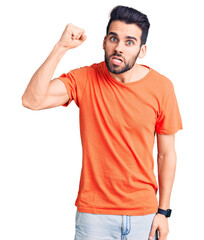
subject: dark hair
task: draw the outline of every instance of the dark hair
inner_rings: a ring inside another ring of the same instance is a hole
[[[113,9],[110,14],[110,19],[108,23],[106,31],[106,35],[108,35],[110,24],[114,21],[118,20],[126,23],[127,24],[131,24],[133,23],[137,25],[142,31],[141,41],[141,45],[145,44],[147,39],[149,29],[150,25],[149,21],[146,15],[142,13],[135,9],[129,7],[121,6],[120,5],[113,8]]]

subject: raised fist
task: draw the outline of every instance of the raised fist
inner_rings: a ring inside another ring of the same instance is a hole
[[[82,29],[77,27],[72,24],[67,24],[65,29],[59,41],[59,44],[63,47],[69,49],[77,47],[83,43],[86,39],[87,38],[85,34],[85,30]]]

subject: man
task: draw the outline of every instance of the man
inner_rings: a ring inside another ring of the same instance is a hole
[[[168,232],[168,218],[171,212],[170,208],[170,197],[176,168],[175,133],[182,128],[182,122],[172,82],[164,76],[147,66],[136,63],[137,58],[144,58],[146,51],[146,41],[150,24],[146,15],[132,8],[117,6],[112,10],[103,44],[105,55],[105,61],[99,63],[73,70],[66,74],[62,74],[59,78],[51,80],[57,65],[63,56],[69,49],[77,47],[86,40],[85,31],[71,24],[67,25],[61,37],[46,60],[33,76],[22,98],[23,106],[35,110],[45,109],[62,105],[67,107],[73,99],[80,109],[80,130],[83,152],[83,161],[78,195],[75,203],[77,207],[76,218],[76,229],[75,240],[123,239],[136,240],[157,239],[157,232],[160,240],[166,240]],[[157,201],[156,194],[158,188],[154,171],[154,163],[152,154],[154,143],[154,137],[157,132],[158,158],[159,203]]]

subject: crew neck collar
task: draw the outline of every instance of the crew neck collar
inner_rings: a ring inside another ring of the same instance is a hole
[[[141,64],[138,65],[143,66],[149,69],[149,72],[142,78],[138,80],[131,82],[125,83],[117,80],[111,76],[107,67],[105,61],[104,62],[105,72],[109,79],[109,80],[114,81],[114,82],[120,84],[118,85],[126,86],[130,86],[138,84],[145,81],[145,80],[149,79],[149,78],[151,75],[153,71],[153,69],[148,66]]]

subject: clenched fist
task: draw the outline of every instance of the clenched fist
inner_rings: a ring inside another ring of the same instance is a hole
[[[69,49],[77,47],[83,43],[86,39],[87,38],[85,34],[85,30],[82,29],[77,27],[72,24],[67,24],[65,29],[59,41],[59,44],[63,47]]]

